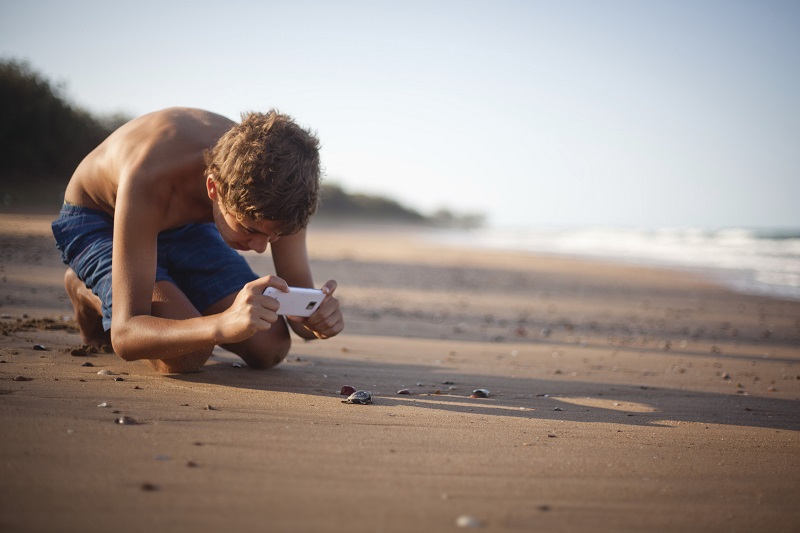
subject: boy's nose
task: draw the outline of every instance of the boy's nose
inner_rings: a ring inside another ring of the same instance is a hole
[[[270,241],[269,237],[265,235],[260,235],[252,237],[248,243],[249,248],[254,251],[258,253],[263,253],[266,249]]]

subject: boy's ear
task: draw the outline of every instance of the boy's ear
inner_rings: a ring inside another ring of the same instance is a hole
[[[217,201],[218,194],[217,187],[212,175],[208,175],[206,182],[208,197],[213,201]]]

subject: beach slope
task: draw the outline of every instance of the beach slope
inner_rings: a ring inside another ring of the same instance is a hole
[[[295,341],[288,359],[276,369],[260,372],[241,367],[235,357],[219,348],[201,374],[161,376],[140,363],[126,363],[112,353],[86,353],[69,315],[73,312],[62,287],[63,270],[44,216],[0,214],[0,422],[1,426],[0,531],[451,531],[469,527],[492,531],[798,531],[800,516],[800,303],[734,293],[686,273],[550,257],[440,247],[419,234],[397,229],[311,228],[309,241],[316,281],[336,278],[348,327],[342,335],[327,341]],[[372,405],[345,404],[339,392],[346,385],[372,392]],[[270,273],[270,257],[247,255],[259,274]],[[488,390],[488,397],[472,398],[475,389]]]

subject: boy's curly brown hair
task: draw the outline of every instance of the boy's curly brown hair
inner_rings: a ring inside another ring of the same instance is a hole
[[[292,118],[273,109],[266,113],[243,113],[241,123],[234,126],[219,139],[214,147],[205,152],[206,173],[213,175],[223,206],[241,219],[281,221],[280,235],[291,235],[306,227],[310,218],[317,210],[321,174],[318,139],[312,132],[297,125]]]

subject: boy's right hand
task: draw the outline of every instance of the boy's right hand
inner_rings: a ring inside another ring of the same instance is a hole
[[[245,284],[239,292],[230,308],[220,314],[220,321],[218,332],[220,338],[216,339],[217,344],[237,343],[247,339],[259,331],[269,330],[279,317],[277,313],[279,305],[276,300],[263,294],[267,287],[274,287],[285,292],[289,289],[288,285],[283,279],[276,276],[266,276]]]

